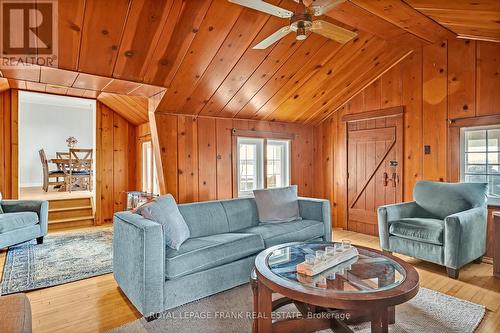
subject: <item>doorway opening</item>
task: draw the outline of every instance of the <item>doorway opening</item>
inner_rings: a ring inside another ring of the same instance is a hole
[[[19,143],[18,151],[19,167],[18,171],[19,183],[19,198],[29,200],[49,200],[49,223],[78,222],[84,221],[87,225],[93,223],[94,215],[95,174],[96,140],[96,100],[39,93],[19,91],[18,135]]]

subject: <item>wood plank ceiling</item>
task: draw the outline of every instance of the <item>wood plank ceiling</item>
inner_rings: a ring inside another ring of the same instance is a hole
[[[466,38],[500,42],[500,0],[442,0],[438,1],[434,0],[404,0],[414,8],[452,31],[462,38]]]
[[[264,51],[251,49],[255,44],[285,25],[288,21],[230,3],[226,0],[59,0],[59,45],[58,66],[63,72],[53,75],[68,93],[74,89],[84,89],[83,96],[101,98],[114,105],[128,104],[129,119],[139,122],[148,120],[143,113],[132,111],[136,108],[143,110],[144,102],[135,98],[119,99],[111,94],[141,95],[146,97],[163,96],[157,110],[166,113],[266,120],[292,121],[317,124],[334,112],[350,98],[400,61],[420,45],[436,43],[448,38],[454,38],[455,34],[427,16],[424,9],[446,1],[353,0],[342,3],[322,18],[357,32],[356,38],[343,45],[312,33],[305,41],[296,41],[292,33]],[[0,68],[12,87],[24,89],[35,86],[57,94],[50,82],[44,82],[43,68],[37,78],[36,72],[25,69],[22,74]],[[268,0],[268,2],[293,11],[297,5],[293,0]],[[496,10],[494,5],[486,6],[480,10]]]

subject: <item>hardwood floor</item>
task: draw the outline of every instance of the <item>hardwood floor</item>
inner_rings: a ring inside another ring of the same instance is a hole
[[[139,318],[139,314],[120,291],[111,273],[102,276],[35,291],[28,293],[32,308],[34,332],[102,332]],[[486,333],[495,332],[500,332],[500,279],[495,279],[492,275],[492,265],[484,263],[467,265],[460,271],[460,280],[453,280],[447,277],[445,269],[437,265],[406,257],[400,256],[416,267],[420,275],[422,287],[433,289],[469,301],[485,305],[487,309],[486,315],[477,331]],[[334,240],[349,239],[355,244],[378,248],[378,241],[376,237],[335,229],[334,234]],[[0,254],[0,274],[3,270],[6,251],[2,250]],[[64,230],[56,233],[67,233],[72,231]]]

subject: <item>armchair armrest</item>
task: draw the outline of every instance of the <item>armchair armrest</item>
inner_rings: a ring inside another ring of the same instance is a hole
[[[378,226],[380,243],[382,250],[390,250],[389,245],[389,233],[390,221],[395,221],[403,218],[422,217],[427,217],[429,214],[420,207],[414,200],[410,202],[405,202],[401,203],[382,206],[379,207],[377,212],[378,218]]]
[[[143,315],[148,316],[163,311],[165,272],[164,268],[165,258],[165,246],[162,227],[159,223],[143,218],[141,215],[130,212],[119,212],[114,214],[113,259],[113,271],[114,277],[120,287],[134,305]]]
[[[1,205],[4,213],[30,212],[35,212],[38,216],[40,227],[43,235],[46,235],[48,231],[48,201],[36,200],[2,200]]]
[[[487,211],[486,206],[474,208],[448,216],[444,221],[444,258],[445,266],[456,269],[480,257],[485,253],[486,245]]]
[[[308,219],[312,220],[321,221],[324,223],[324,241],[331,241],[332,237],[331,214],[330,208],[330,204],[329,200],[324,199],[308,198],[299,197],[299,208],[300,216],[304,219]]]

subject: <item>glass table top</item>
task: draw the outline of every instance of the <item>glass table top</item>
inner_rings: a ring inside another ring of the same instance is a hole
[[[399,285],[404,281],[406,274],[405,270],[401,265],[384,255],[357,247],[359,255],[322,272],[313,276],[305,275],[297,272],[296,265],[305,261],[305,257],[308,253],[314,255],[316,250],[324,250],[328,246],[332,246],[332,243],[303,243],[284,247],[277,249],[270,253],[266,259],[266,264],[273,273],[280,277],[307,287],[326,289],[330,289],[336,292],[355,293],[362,293],[386,290],[393,288]]]

